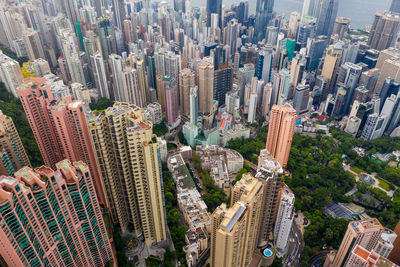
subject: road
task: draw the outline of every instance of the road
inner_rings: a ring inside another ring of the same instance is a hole
[[[250,168],[254,171],[257,172],[258,166],[255,164],[245,159],[244,160],[245,162],[249,164]]]
[[[288,247],[287,252],[283,260],[283,266],[300,266],[300,258],[304,248],[305,244],[304,239],[300,230],[296,223],[295,224],[295,220],[292,225],[287,246]]]
[[[319,254],[314,256],[309,260],[308,267],[313,267],[317,266],[317,264],[321,259],[322,258],[328,255],[330,251],[325,251]]]

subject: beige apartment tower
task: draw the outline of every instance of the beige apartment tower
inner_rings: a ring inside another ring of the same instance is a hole
[[[160,173],[159,156],[158,152],[159,146],[156,136],[152,132],[152,123],[144,118],[144,110],[134,105],[126,103],[116,102],[113,107],[107,109],[89,122],[89,126],[104,182],[106,193],[110,206],[113,222],[120,225],[122,232],[126,232],[129,225],[133,226],[137,236],[143,235],[147,245],[161,242],[166,240],[165,213],[165,208],[163,204],[162,181]]]
[[[333,266],[337,267],[342,266],[346,266],[349,259],[349,256],[355,247],[358,245],[367,250],[370,251],[374,248],[381,234],[384,230],[384,228],[376,218],[364,219],[366,220],[353,221],[349,223],[348,228],[333,262]]]
[[[190,114],[190,89],[194,87],[195,85],[195,76],[194,72],[187,68],[182,70],[179,74],[179,84],[180,106],[180,110],[185,116],[189,116]]]
[[[223,204],[216,209],[212,215],[211,230],[211,245],[210,249],[211,253],[210,261],[211,267],[229,266],[242,267],[248,266],[257,244],[257,237],[263,200],[263,186],[261,182],[250,174],[244,174],[241,180],[235,186],[232,190],[231,208],[227,208],[226,204]]]
[[[213,105],[213,98],[214,76],[214,66],[210,62],[203,61],[198,64],[198,94],[199,112],[205,114],[211,113]]]
[[[273,106],[271,112],[267,139],[266,148],[271,155],[278,161],[283,168],[287,166],[292,140],[294,133],[295,124],[297,117],[296,110],[289,104],[285,104],[284,106],[276,105]]]
[[[325,56],[323,67],[321,75],[327,78],[328,80],[328,87],[323,97],[325,98],[327,94],[331,91],[335,83],[336,78],[335,80],[336,73],[340,65],[341,57],[343,52],[343,48],[340,44],[336,44],[328,47],[326,51]]]
[[[282,185],[283,170],[281,166],[277,160],[265,149],[260,151],[260,154],[258,160],[258,169],[257,173],[255,177],[263,184],[264,188],[262,210],[260,221],[260,226],[258,232],[258,246],[262,247],[268,244],[269,241],[273,239],[272,233],[273,227],[275,223],[275,215],[278,209],[278,205],[279,195]]]

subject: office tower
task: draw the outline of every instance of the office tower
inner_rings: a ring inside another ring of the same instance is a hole
[[[213,85],[214,87],[214,67],[212,64],[205,61],[203,61],[198,64],[198,81],[199,97],[198,95],[199,103],[199,112],[205,114],[211,113],[212,108],[213,104],[214,90]]]
[[[320,12],[322,0],[304,0],[303,5],[301,17],[308,16],[310,16],[318,18]]]
[[[384,228],[376,218],[369,219],[361,220],[357,221],[353,221],[349,223],[348,228],[333,262],[333,266],[346,266],[349,255],[352,250],[358,245],[369,251],[373,249],[382,232],[384,231]]]
[[[113,92],[113,97],[116,101],[120,101],[127,102],[128,100],[126,87],[124,83],[123,75],[123,71],[124,65],[125,65],[121,56],[116,54],[110,54],[109,57],[109,67],[111,71],[112,76]]]
[[[389,10],[395,13],[400,13],[400,1],[398,0],[392,0],[392,2]]]
[[[152,123],[144,119],[144,110],[130,104],[117,102],[114,106],[107,109],[104,113],[89,121],[89,126],[96,151],[104,183],[106,194],[110,207],[113,222],[120,225],[122,232],[127,232],[128,225],[132,225],[137,236],[142,235],[147,245],[157,242],[166,241],[165,216],[165,209],[163,205],[162,180],[160,169],[158,153],[158,141],[152,133]]]
[[[381,66],[379,77],[376,83],[375,90],[372,92],[379,95],[384,85],[385,81],[388,77],[392,78],[395,82],[399,83],[400,81],[400,59],[398,58],[389,58],[391,59],[386,59]]]
[[[166,112],[168,125],[174,125],[178,116],[179,105],[179,101],[178,88],[177,81],[172,77],[168,76],[164,76],[164,80],[165,98]]]
[[[265,149],[260,151],[260,154],[258,160],[258,168],[257,173],[255,177],[260,181],[261,181],[264,187],[263,197],[262,212],[260,220],[260,226],[258,232],[258,246],[261,247],[267,245],[268,241],[272,239],[272,234],[273,226],[275,222],[275,215],[278,208],[279,194],[282,184],[283,169],[277,160]]]
[[[377,12],[369,34],[368,45],[373,49],[379,50],[383,50],[388,48],[394,45],[398,37],[398,33],[400,29],[400,15],[389,11],[383,12]]]
[[[103,205],[108,206],[104,195],[103,182],[98,169],[98,165],[93,148],[92,143],[87,124],[85,109],[82,101],[70,101],[72,100],[59,101],[54,99],[50,87],[46,82],[45,78],[28,78],[24,82],[18,89],[18,93],[20,97],[22,105],[31,127],[40,151],[46,166],[55,169],[56,163],[64,159],[68,159],[71,161],[83,161],[88,165],[93,178],[98,199]]]
[[[230,67],[226,67],[228,68],[219,69],[214,72],[214,85],[213,83],[214,90],[213,95],[213,99],[218,101],[218,106],[224,105],[225,103],[225,97],[226,93],[232,90],[233,82],[233,69]]]
[[[191,88],[190,89],[190,111],[190,123],[195,125],[197,124],[198,112],[198,87],[196,86]]]
[[[244,102],[245,86],[250,84],[252,79],[255,75],[255,71],[254,64],[250,63],[246,64],[243,64],[245,65],[241,68],[239,68],[238,79],[238,90],[240,98],[240,100],[241,106]]]
[[[400,265],[400,220],[399,222],[394,229],[394,233],[398,235],[393,243],[393,249],[387,258],[396,264]]]
[[[376,139],[385,119],[385,118],[381,116],[377,113],[374,113],[369,115],[366,121],[361,137],[366,140],[371,140]]]
[[[378,50],[373,49],[369,49],[365,52],[365,56],[362,58],[361,62],[362,62],[368,65],[368,68],[371,69],[375,68],[378,61],[378,60],[380,53]]]
[[[189,69],[188,70],[187,68],[182,70],[179,74],[179,80],[180,108],[181,111],[184,115],[189,116],[190,114],[190,103],[188,100],[190,96],[191,90],[195,85],[195,73]]]
[[[255,40],[261,41],[264,36],[265,30],[271,20],[272,20],[273,16],[274,0],[257,0],[256,11],[257,9],[256,16],[256,22],[255,20],[256,25],[255,30],[256,34],[254,35],[258,38]]]
[[[301,114],[308,111],[308,107],[310,95],[310,89],[309,85],[299,84],[296,88],[294,96],[293,104],[293,108],[295,109],[298,114]]]
[[[211,223],[211,240],[210,253],[211,251],[210,263],[212,267],[227,266],[234,266],[243,267],[248,266],[257,244],[257,230],[259,227],[260,218],[262,210],[263,198],[263,184],[257,179],[250,174],[244,174],[240,181],[232,188],[231,208],[227,208],[226,204],[221,205],[213,212]]]
[[[266,146],[266,148],[271,155],[278,161],[280,165],[284,168],[286,167],[289,155],[292,139],[293,138],[295,122],[297,118],[296,110],[289,104],[285,104],[284,106],[275,105],[272,107],[269,125],[268,136]]]
[[[22,82],[23,80],[23,75],[21,71],[21,69],[17,61],[14,60],[7,56],[0,50],[0,81],[3,82],[8,92],[12,94],[16,97],[18,97],[17,88]]]
[[[273,58],[274,60],[272,46],[267,46],[267,47],[259,52],[258,57],[256,71],[256,76],[259,80],[263,80],[266,82],[270,82],[271,80],[272,74]]]
[[[320,60],[324,57],[323,56],[328,40],[326,36],[318,36],[315,38],[309,38],[307,41],[307,56],[308,60],[307,61],[307,65],[306,69],[309,71],[313,71],[317,69],[319,65]]]
[[[337,16],[339,0],[322,0],[321,2],[321,6],[318,18],[317,25],[317,35],[326,35],[330,40],[330,37],[333,31],[335,21]]]
[[[343,43],[343,52],[341,60],[342,64],[346,63],[347,62],[354,63],[357,61],[357,57],[359,56],[360,43],[350,42],[347,41]]]
[[[263,91],[263,95],[261,107],[261,115],[264,117],[266,117],[270,111],[271,105],[272,85],[273,84],[269,83],[265,85]]]
[[[380,75],[380,70],[376,68],[363,72],[360,78],[359,84],[360,86],[364,86],[367,89],[369,98],[370,96],[371,98],[373,94],[379,77]]]
[[[15,172],[25,166],[31,166],[29,159],[26,153],[16,128],[11,118],[7,116],[0,110],[0,149],[1,149],[0,153],[1,157],[0,160],[0,175],[13,176]]]
[[[324,100],[328,94],[331,93],[332,88],[335,84],[335,79],[336,73],[340,65],[343,50],[342,46],[339,42],[334,45],[330,45],[325,54],[325,57],[322,71],[321,75],[325,77],[329,80],[328,82],[328,86],[324,96],[323,97]]]
[[[307,62],[306,58],[302,56],[298,53],[293,59],[290,66],[290,81],[291,87],[295,88],[300,83],[303,81],[304,75],[306,71],[306,66]],[[289,97],[292,98],[294,93],[292,89],[290,93],[289,92]]]
[[[100,52],[98,52],[94,54],[94,55],[90,57],[92,61],[93,71],[93,73],[95,85],[100,97],[109,98],[110,98],[110,92],[108,91],[107,74],[104,65],[104,60]]]
[[[248,120],[246,120],[250,123],[254,123],[256,118],[257,107],[257,103],[258,99],[257,94],[253,92],[253,93],[250,94],[249,100],[249,104],[248,111],[249,109],[248,116]]]
[[[359,64],[349,63],[351,62],[347,62],[340,67],[338,72],[337,83],[342,83],[346,84],[349,88],[349,89],[346,94],[346,100],[344,104],[344,108],[343,113],[347,113],[353,100],[354,92],[356,87],[357,87],[360,77],[362,73],[362,68]]]
[[[313,17],[308,17],[308,16],[302,18],[300,24],[297,35],[296,42],[296,46],[302,48],[306,47],[308,38],[314,38],[316,35],[316,19]]]
[[[181,12],[185,13],[186,11],[185,9],[186,5],[186,1],[184,0],[174,0],[174,10],[177,12],[181,11]]]
[[[289,20],[288,29],[289,27],[289,35],[292,39],[293,38],[297,35],[298,28],[301,20],[301,14],[295,11],[293,12],[291,12]]]
[[[43,45],[39,36],[38,32],[30,28],[28,28],[28,29],[24,31],[23,36],[25,46],[29,60],[33,61],[34,60],[40,58],[45,59],[45,55],[43,49]]]
[[[332,35],[338,35],[339,40],[342,40],[345,35],[346,34],[347,34],[350,24],[350,20],[349,18],[339,17],[337,18],[336,18],[333,30]]]
[[[244,24],[244,22],[248,19],[249,5],[248,0],[241,0],[237,7],[237,18],[239,23]]]
[[[35,170],[25,167],[15,173],[15,178],[4,176],[0,177],[0,193],[2,197],[0,222],[1,226],[0,233],[2,246],[0,248],[0,254],[9,266],[56,266],[60,265],[91,266],[105,266],[109,261],[114,260],[111,245],[98,201],[95,194],[89,169],[83,162],[72,162],[65,160],[56,164],[55,171],[45,165]]]
[[[279,258],[283,257],[286,253],[287,249],[287,242],[289,237],[290,229],[291,229],[294,217],[294,209],[293,211],[294,205],[295,197],[293,193],[287,185],[283,185],[280,192],[280,197],[279,206],[274,232],[274,238],[277,254]]]
[[[218,16],[218,26],[221,30],[223,28],[222,21],[222,0],[207,0],[207,8],[206,6],[207,14],[207,26],[210,27],[211,25],[211,15],[213,14],[217,14]]]
[[[334,104],[331,116],[332,116],[337,119],[341,119],[344,114],[345,114],[346,106],[345,107],[346,100],[350,91],[350,87],[347,85],[342,83],[338,83],[337,86],[336,93],[334,96]]]

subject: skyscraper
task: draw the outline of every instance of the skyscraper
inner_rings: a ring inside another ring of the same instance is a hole
[[[18,92],[21,102],[38,145],[46,166],[55,169],[56,163],[64,159],[68,159],[71,161],[84,161],[89,167],[93,178],[98,199],[103,204],[108,206],[105,198],[101,175],[98,169],[97,160],[95,156],[87,124],[86,115],[82,101],[59,101],[54,99],[51,92],[50,87],[46,82],[46,78],[29,78],[18,88]]]
[[[178,88],[177,82],[173,77],[169,76],[164,76],[165,101],[166,107],[167,119],[168,125],[174,125],[178,116],[179,105],[179,101]]]
[[[296,111],[290,104],[286,104],[282,106],[275,105],[272,107],[269,125],[267,142],[266,144],[266,148],[271,155],[279,162],[282,167],[286,167],[289,156],[292,139],[293,138],[295,122],[297,117]]]
[[[317,22],[317,35],[324,35],[328,36],[328,40],[329,39],[333,31],[335,21],[337,16],[339,0],[322,0],[319,14]]]
[[[104,113],[89,121],[89,125],[105,187],[106,195],[110,204],[110,210],[113,222],[120,225],[122,232],[126,232],[129,225],[133,225],[136,235],[143,235],[147,245],[157,242],[166,241],[165,214],[165,208],[163,204],[162,179],[160,171],[160,161],[158,151],[158,143],[156,136],[152,134],[152,123],[144,118],[144,110],[136,106],[125,103],[116,102],[113,107],[108,108]]]
[[[88,166],[81,162],[70,163],[67,159],[56,164],[56,171],[44,166],[33,171],[30,167],[25,167],[15,173],[15,178],[4,176],[0,177],[0,193],[1,197],[0,210],[0,235],[1,239],[0,254],[9,266],[56,266],[60,265],[89,266],[105,266],[110,260],[114,260],[112,250],[100,207],[94,191],[90,172]]]
[[[17,61],[12,59],[6,55],[0,50],[0,81],[3,82],[8,92],[12,94],[16,97],[18,97],[17,88],[22,82],[23,80],[23,75],[21,71],[21,69]]]
[[[387,11],[385,12],[377,12],[369,34],[368,45],[373,49],[379,50],[383,50],[388,48],[394,45],[397,40],[400,27],[400,14],[388,11]]]
[[[390,11],[397,13],[400,13],[400,1],[398,0],[392,0],[391,6],[390,7]]]
[[[225,97],[226,93],[232,90],[233,82],[233,71],[231,67],[226,67],[228,68],[219,69],[214,72],[213,94],[213,100],[217,100],[218,102],[218,106],[224,105],[225,103]]]
[[[195,125],[197,124],[198,110],[198,87],[196,86],[190,89],[190,123]]]
[[[259,226],[262,209],[263,199],[263,184],[257,179],[250,174],[244,174],[240,181],[232,188],[231,208],[227,208],[226,204],[223,204],[216,209],[212,215],[211,230],[211,245],[210,250],[211,254],[210,261],[212,267],[227,266],[234,266],[243,267],[248,266],[257,244],[257,230]]]
[[[292,191],[285,185],[281,188],[280,197],[279,208],[278,210],[276,223],[274,231],[274,236],[275,244],[277,252],[277,256],[281,258],[286,254],[287,246],[287,242],[289,238],[290,229],[291,229],[294,217],[294,210],[293,212],[295,197]]]
[[[294,96],[293,108],[295,109],[298,114],[301,114],[308,111],[308,107],[310,95],[310,90],[309,85],[307,85],[299,84],[296,88]]]
[[[26,153],[14,124],[11,118],[7,116],[0,110],[0,171],[0,175],[13,176],[15,172],[25,166],[31,166],[28,157]]]
[[[274,0],[257,0],[256,11],[257,9],[256,16],[256,25],[255,29],[256,33],[254,36],[258,38],[255,40],[261,41],[264,36],[265,32],[265,28],[266,28],[273,17]]]
[[[207,26],[210,27],[211,25],[211,14],[218,14],[218,25],[221,30],[222,28],[222,0],[207,0]]]
[[[195,83],[195,76],[194,72],[189,69],[183,69],[179,74],[179,81],[180,107],[181,111],[184,115],[189,116],[190,114],[190,103],[188,100],[190,95],[191,89],[192,88],[194,87]]]
[[[198,73],[199,101],[199,113],[210,113],[212,109],[214,93],[214,66],[206,61],[201,61],[198,66]]]
[[[358,221],[354,221],[349,223],[348,228],[333,262],[333,266],[346,266],[350,252],[354,249],[355,246],[359,245],[369,251],[371,251],[375,246],[381,234],[384,230],[384,228],[376,218],[371,219],[367,219]]]
[[[263,186],[263,197],[262,212],[260,220],[260,226],[258,232],[258,246],[263,247],[267,245],[270,240],[272,240],[272,234],[273,226],[275,222],[274,218],[278,207],[279,194],[282,184],[282,180],[283,170],[281,166],[277,160],[265,149],[260,151],[260,154],[258,158],[258,168],[257,173],[255,177],[262,182]]]

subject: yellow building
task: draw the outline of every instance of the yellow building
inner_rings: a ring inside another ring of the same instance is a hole
[[[158,152],[159,146],[156,136],[152,132],[152,123],[144,118],[144,110],[132,104],[117,102],[112,106],[89,122],[89,126],[103,179],[113,221],[121,226],[122,232],[126,232],[129,225],[133,226],[137,236],[143,235],[147,245],[157,242],[166,241],[166,235],[163,200]]]
[[[248,265],[256,248],[257,243],[259,223],[262,210],[263,196],[263,184],[257,179],[250,174],[244,174],[241,180],[235,186],[232,190],[231,208],[227,208],[226,204],[223,204],[214,211],[211,224],[211,252],[210,263],[212,267],[227,266],[244,267]]]
[[[328,78],[328,88],[327,93],[329,93],[333,87],[335,83],[335,79],[336,73],[339,67],[343,50],[342,46],[339,42],[338,44],[332,45],[328,48],[325,54],[325,57],[322,71],[321,75],[327,78]]]

